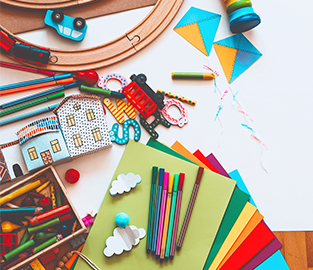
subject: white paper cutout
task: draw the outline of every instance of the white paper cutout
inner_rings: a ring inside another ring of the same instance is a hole
[[[103,252],[105,256],[110,257],[115,254],[120,255],[124,250],[129,251],[133,248],[131,247],[138,245],[140,239],[144,238],[146,234],[146,231],[142,228],[137,229],[137,227],[133,225],[131,225],[124,228],[119,227],[115,228],[113,232],[113,236],[108,237],[106,241],[106,247]]]
[[[110,190],[110,194],[113,196],[117,194],[123,194],[124,192],[128,192],[132,189],[130,188],[135,188],[137,184],[141,182],[141,178],[140,175],[136,175],[130,172],[127,175],[121,174],[117,176],[117,180],[115,180],[112,182],[112,186]]]

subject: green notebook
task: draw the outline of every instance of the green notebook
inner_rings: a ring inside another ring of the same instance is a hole
[[[160,269],[160,263],[146,253],[146,238],[142,239],[139,244],[129,251],[125,251],[120,255],[114,255],[108,258],[103,255],[106,239],[111,236],[116,225],[114,221],[116,214],[124,212],[130,216],[130,224],[147,231],[152,167],[157,166],[164,169],[172,175],[183,172],[186,176],[183,191],[181,210],[181,214],[178,227],[180,231],[196,178],[198,166],[169,155],[137,142],[130,140],[127,145],[112,180],[116,179],[119,174],[132,172],[141,176],[142,182],[129,192],[122,195],[111,196],[108,191],[103,201],[94,224],[88,236],[82,252],[99,267],[103,269]],[[164,263],[165,267],[180,269],[202,269],[212,245],[237,182],[207,170],[204,171],[183,245],[180,251],[175,253],[174,259]],[[91,269],[80,258],[75,269]]]

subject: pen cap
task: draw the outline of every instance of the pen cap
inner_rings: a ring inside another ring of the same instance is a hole
[[[165,169],[161,168],[159,170],[159,180],[158,185],[161,186],[163,185],[164,174],[164,170]]]
[[[204,169],[203,167],[199,167],[197,175],[196,182],[198,184],[200,184],[200,180],[201,180]]]
[[[152,168],[152,184],[156,184],[157,175],[158,169],[158,167],[154,166]]]
[[[185,175],[184,173],[180,173],[179,175],[179,179],[178,190],[182,190],[184,181]]]
[[[172,193],[174,180],[174,176],[173,175],[169,175],[168,184],[168,192],[171,193]]]
[[[164,175],[163,184],[163,188],[164,190],[168,188],[169,173],[167,172],[165,172]]]
[[[179,174],[175,174],[174,176],[173,191],[174,192],[176,192],[178,190],[179,178]]]

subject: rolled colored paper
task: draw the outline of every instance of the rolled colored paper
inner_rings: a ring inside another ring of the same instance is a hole
[[[69,205],[63,205],[61,206],[43,213],[34,217],[29,221],[31,226],[37,225],[45,222],[54,218],[59,217],[71,211],[71,209]]]
[[[13,192],[1,198],[0,199],[0,205],[2,205],[22,195],[31,190],[36,188],[42,184],[46,179],[45,177],[39,177],[37,180],[29,184],[24,186]]]
[[[61,92],[54,94],[50,96],[39,99],[26,104],[22,105],[9,109],[5,110],[0,112],[0,117],[25,109],[42,103],[59,98],[63,98],[65,96],[64,92]]]
[[[200,72],[172,72],[172,79],[189,79],[194,80],[192,79],[199,80],[210,80],[215,78],[215,74],[211,72],[207,73],[209,72],[204,73]]]

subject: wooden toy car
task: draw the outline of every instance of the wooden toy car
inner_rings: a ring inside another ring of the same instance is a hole
[[[50,26],[54,28],[55,28],[59,35],[63,36],[64,37],[75,41],[79,41],[83,40],[86,34],[87,29],[87,25],[85,20],[84,19],[79,17],[75,18],[65,15],[62,11],[58,10],[47,10],[44,21],[46,25]]]

